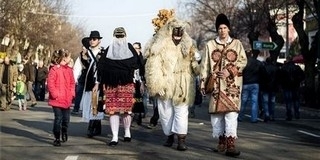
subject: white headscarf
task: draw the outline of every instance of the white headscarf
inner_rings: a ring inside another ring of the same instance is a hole
[[[127,43],[126,37],[122,38],[118,38],[114,37],[113,41],[110,45],[108,50],[107,55],[106,57],[113,60],[120,60],[127,59],[133,57],[133,53],[131,51],[128,46],[128,41]]]

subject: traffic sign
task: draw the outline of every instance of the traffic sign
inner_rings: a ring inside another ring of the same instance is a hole
[[[253,49],[256,50],[264,49],[267,50],[273,50],[277,48],[277,44],[273,42],[266,42],[258,41],[254,41],[253,44]]]

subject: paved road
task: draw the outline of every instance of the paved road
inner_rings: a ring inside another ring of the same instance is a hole
[[[81,121],[81,117],[77,116],[71,116],[71,121],[69,131],[69,141],[60,147],[52,147],[53,138],[52,131],[53,112],[51,108],[44,102],[39,102],[37,106],[26,111],[18,111],[16,105],[10,111],[0,112],[1,128],[0,140],[1,144],[0,157],[1,160],[32,160],[116,160],[120,159],[137,160],[167,160],[185,159],[196,160],[206,160],[215,159],[219,160],[230,159],[234,159],[212,151],[216,144],[211,135],[211,127],[205,101],[202,106],[196,109],[196,118],[189,120],[189,133],[187,139],[188,150],[183,152],[176,150],[176,144],[171,148],[163,147],[162,145],[166,138],[163,134],[160,126],[154,129],[146,129],[151,114],[149,114],[143,121],[143,125],[132,127],[132,143],[126,143],[122,141],[123,128],[121,127],[119,133],[120,138],[119,143],[116,147],[110,147],[105,144],[111,141],[111,134],[108,117],[103,120],[103,134],[92,139],[86,137],[87,124]],[[319,111],[302,108],[301,119],[299,120],[285,121],[284,115],[285,111],[283,106],[279,105],[276,108],[276,121],[267,123],[261,121],[258,123],[250,123],[248,115],[244,121],[239,123],[237,147],[241,152],[239,159],[243,159],[290,160],[294,159],[301,160],[307,160],[320,159],[320,142]],[[152,107],[148,105],[150,113],[152,113]]]

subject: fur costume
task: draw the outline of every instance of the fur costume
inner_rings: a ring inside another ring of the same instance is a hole
[[[195,60],[194,56],[197,50],[194,42],[190,36],[185,32],[186,23],[177,19],[171,18],[167,22],[164,26],[160,28],[154,36],[145,47],[144,56],[148,59],[145,66],[146,70],[145,76],[148,89],[150,96],[158,96],[159,92],[163,91],[166,93],[162,96],[158,97],[163,100],[172,99],[174,105],[179,104],[183,104],[192,105],[194,101],[195,95],[195,76],[200,73],[200,68],[197,61]],[[183,33],[182,38],[179,44],[175,45],[172,39],[172,30],[176,27],[183,27]]]

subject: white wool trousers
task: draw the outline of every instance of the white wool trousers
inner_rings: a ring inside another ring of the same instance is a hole
[[[237,138],[237,127],[238,123],[237,119],[238,117],[238,113],[236,112],[227,112],[229,113],[217,114],[211,114],[212,135],[214,137],[212,138],[217,138],[220,136],[224,135],[227,137],[231,136],[232,137]]]
[[[160,120],[164,134],[168,136],[174,133],[177,134],[187,134],[188,128],[188,105],[184,104],[177,105],[173,105],[172,101],[171,99],[167,100],[162,100],[158,99],[158,108]]]

